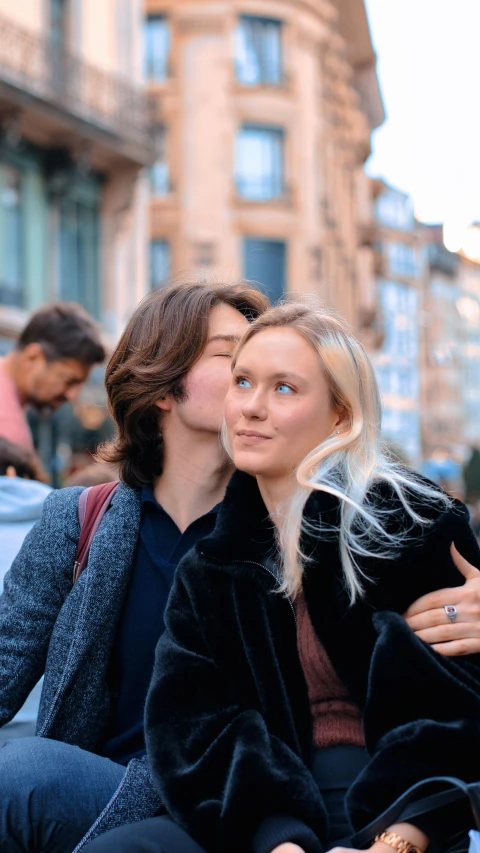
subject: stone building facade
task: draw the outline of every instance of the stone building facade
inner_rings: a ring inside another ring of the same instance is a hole
[[[147,105],[141,79],[142,0],[14,0],[0,0],[0,330],[4,350],[31,310],[49,299],[78,300],[101,321],[106,334],[114,341],[147,286],[146,192],[141,170],[152,161],[153,149],[147,118]]]
[[[165,275],[191,269],[226,279],[244,276],[259,281],[274,299],[287,290],[315,292],[331,302],[357,326],[369,327],[374,311],[371,247],[364,240],[360,224],[368,205],[369,184],[362,168],[370,150],[370,132],[384,120],[364,2],[361,0],[145,0],[144,72],[155,113],[156,162],[150,171],[150,229],[151,287],[159,286]]]

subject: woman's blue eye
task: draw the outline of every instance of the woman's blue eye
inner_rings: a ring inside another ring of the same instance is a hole
[[[239,377],[236,381],[237,386],[241,388],[248,388],[250,385],[250,381],[243,377]]]
[[[281,384],[277,386],[277,390],[282,394],[289,393],[293,390],[289,386],[284,383],[281,383]]]

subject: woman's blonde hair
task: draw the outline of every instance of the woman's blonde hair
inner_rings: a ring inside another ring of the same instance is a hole
[[[385,523],[393,511],[392,507],[376,504],[369,497],[372,485],[382,480],[389,484],[410,517],[412,523],[429,524],[415,510],[411,499],[426,498],[446,509],[451,504],[448,496],[393,460],[384,450],[381,437],[381,404],[378,386],[372,365],[362,345],[352,333],[346,321],[331,307],[315,298],[306,297],[299,301],[290,301],[269,309],[254,321],[243,337],[234,355],[233,366],[245,344],[262,331],[274,327],[288,327],[301,334],[317,353],[329,387],[332,405],[344,417],[340,432],[331,435],[307,455],[295,471],[298,488],[285,513],[280,536],[280,543],[283,555],[283,577],[282,590],[294,598],[301,590],[303,569],[307,558],[301,553],[300,540],[303,529],[318,536],[338,536],[345,583],[352,604],[363,592],[362,575],[356,557],[390,558],[398,551],[409,530],[393,533],[388,531]],[[322,525],[321,519],[307,523],[303,517],[306,501],[313,491],[322,491],[337,497],[340,502],[340,523],[336,532]]]

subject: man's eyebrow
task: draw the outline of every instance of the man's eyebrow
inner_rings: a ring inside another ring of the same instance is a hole
[[[226,335],[218,334],[210,337],[207,342],[208,343],[216,341],[222,341],[237,344],[240,339],[240,335]]]

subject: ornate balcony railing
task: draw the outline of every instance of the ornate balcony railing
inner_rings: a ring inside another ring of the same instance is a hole
[[[5,16],[0,16],[0,81],[34,98],[117,137],[151,147],[148,123],[147,100],[143,92],[117,76],[97,68],[76,57],[47,37],[22,27]]]

